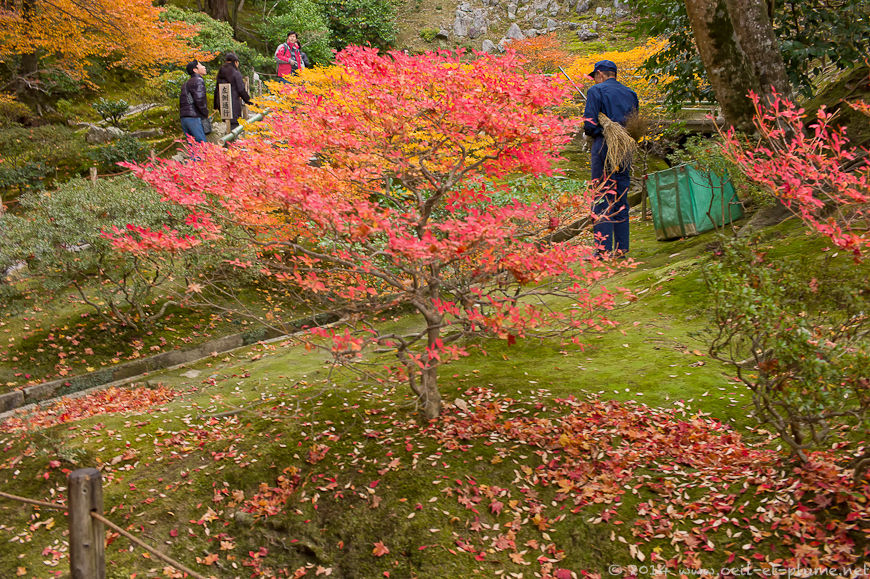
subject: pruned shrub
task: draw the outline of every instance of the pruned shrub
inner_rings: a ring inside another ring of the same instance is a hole
[[[4,257],[7,262],[27,262],[29,275],[37,277],[46,291],[50,292],[73,287],[81,300],[92,308],[106,321],[135,327],[159,318],[168,302],[165,297],[169,285],[181,271],[180,265],[168,254],[135,255],[117,253],[102,232],[117,227],[122,228],[133,219],[142,220],[157,228],[167,225],[184,227],[170,216],[156,193],[141,181],[130,177],[103,179],[95,183],[82,179],[75,179],[50,192],[31,192],[22,196],[20,201],[23,211],[16,215],[6,214],[0,218],[0,227],[4,232]]]
[[[814,256],[773,257],[755,240],[736,238],[725,243],[717,260],[706,269],[706,280],[713,299],[713,317],[715,324],[710,350],[711,356],[732,365],[738,378],[751,390],[755,417],[763,424],[772,427],[799,459],[806,460],[810,451],[829,446],[831,440],[848,441],[848,429],[856,427],[866,434],[870,407],[870,346],[867,339],[870,324],[868,294],[865,275],[849,261],[847,255],[834,252],[818,253]]]
[[[148,154],[148,148],[146,144],[128,134],[125,134],[117,140],[92,150],[88,152],[88,156],[96,162],[99,171],[106,173],[116,172],[120,170],[117,164],[123,162],[139,162],[144,160]]]
[[[30,119],[33,115],[29,108],[24,104],[7,95],[0,94],[0,127],[6,127],[25,122]]]
[[[157,230],[174,229],[186,235],[195,231],[184,220],[180,206],[160,202],[160,195],[145,183],[130,175],[111,179],[100,179],[95,183],[85,179],[73,179],[51,192],[29,192],[20,199],[22,211],[0,215],[0,271],[16,263],[27,263],[26,274],[39,280],[46,297],[72,288],[79,299],[108,323],[138,328],[158,320],[170,305],[208,306],[258,281],[258,268],[247,273],[227,264],[232,260],[255,261],[255,252],[229,232],[226,237],[212,240],[184,253],[158,250],[140,253],[118,252],[109,236],[128,229],[126,225],[134,221]]]
[[[109,123],[113,127],[121,128],[121,120],[129,109],[129,104],[123,99],[116,101],[108,100],[102,97],[97,101],[92,104],[92,106],[105,122]]]

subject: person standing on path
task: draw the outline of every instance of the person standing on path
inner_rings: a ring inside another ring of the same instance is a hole
[[[204,78],[206,71],[205,65],[195,60],[187,64],[186,69],[191,78],[182,86],[180,95],[179,108],[181,124],[184,134],[193,137],[196,142],[206,142],[206,137],[203,127],[202,120],[209,116],[206,97],[206,88]]]
[[[305,68],[310,68],[310,62],[306,53],[302,51],[298,41],[298,37],[296,32],[292,31],[287,34],[286,42],[280,45],[275,52],[275,58],[277,66],[277,73],[280,79],[285,82],[285,77],[298,75],[298,71]]]
[[[630,165],[628,161],[620,163],[618,167],[607,166],[608,145],[604,133],[604,123],[611,121],[624,127],[628,119],[639,112],[639,99],[635,92],[617,81],[617,68],[615,62],[603,60],[596,63],[591,76],[596,84],[588,90],[584,114],[584,132],[593,139],[591,150],[591,176],[601,189],[592,209],[596,249],[596,254],[612,252],[617,255],[625,255],[629,250],[629,209],[627,194],[630,182]],[[606,115],[607,119],[599,120],[599,113]]]
[[[241,115],[242,103],[251,104],[250,96],[245,87],[244,80],[238,69],[239,65],[239,58],[231,52],[226,54],[224,63],[219,70],[217,77],[217,83],[214,94],[214,108],[219,111],[220,109],[220,88],[221,84],[229,84],[231,88],[231,99],[230,99],[232,114],[230,126],[232,130],[239,126],[238,120]]]

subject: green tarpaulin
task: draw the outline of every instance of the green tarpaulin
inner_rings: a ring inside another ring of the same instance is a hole
[[[667,240],[696,235],[724,225],[742,217],[744,210],[728,177],[724,179],[713,173],[701,171],[689,164],[685,164],[647,175],[646,188],[651,207],[657,240]]]

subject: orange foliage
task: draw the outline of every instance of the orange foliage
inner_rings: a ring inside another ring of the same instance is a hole
[[[88,81],[86,66],[95,58],[107,59],[110,65],[145,73],[162,64],[181,64],[196,58],[209,58],[209,54],[199,54],[185,42],[197,32],[194,28],[182,22],[163,22],[158,18],[162,9],[153,6],[151,0],[125,0],[121,2],[110,0],[29,0],[22,3],[5,3],[0,10],[0,61],[6,62],[19,55],[36,53],[55,70],[60,70],[75,79]]]
[[[528,60],[526,68],[534,72],[545,73],[553,73],[558,72],[559,66],[564,67],[571,63],[571,56],[564,48],[555,33],[548,34],[511,42],[509,47]]]

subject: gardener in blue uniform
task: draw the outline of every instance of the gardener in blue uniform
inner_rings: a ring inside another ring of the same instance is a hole
[[[627,195],[630,182],[630,165],[626,162],[616,169],[605,166],[607,147],[598,114],[603,113],[612,121],[624,126],[629,117],[636,115],[639,109],[639,101],[636,93],[616,80],[617,68],[613,61],[603,60],[596,63],[591,76],[596,83],[588,91],[586,98],[584,132],[593,139],[591,150],[591,177],[602,186],[602,191],[592,207],[597,252],[613,252],[621,256],[629,251],[629,210]]]

